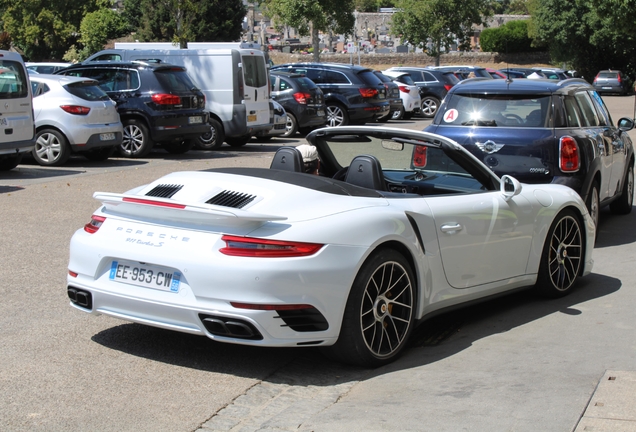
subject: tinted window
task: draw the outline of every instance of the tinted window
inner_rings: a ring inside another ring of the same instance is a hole
[[[0,97],[5,99],[22,98],[28,96],[28,81],[23,67],[21,63],[15,61],[5,60],[0,60]]]
[[[301,77],[296,79],[296,83],[300,85],[303,89],[313,89],[317,88],[316,84],[310,79],[306,77]]]
[[[587,92],[580,92],[574,95],[576,99],[582,114],[582,119],[583,123],[582,126],[599,126],[599,120],[591,100]]]
[[[155,75],[163,90],[167,91],[182,92],[187,92],[196,87],[191,80],[185,71],[181,69],[160,69],[155,71]]]
[[[94,101],[108,99],[107,94],[94,82],[86,81],[84,82],[78,82],[65,85],[64,88],[70,93],[82,99],[89,101]]]
[[[566,112],[567,122],[567,126],[572,127],[581,127],[581,122],[578,109],[578,106],[575,99],[569,95],[564,98],[564,104]]]
[[[423,80],[423,81],[428,82],[433,82],[437,81],[437,80],[434,75],[429,72],[423,72],[424,79]]]
[[[330,71],[327,70],[323,71],[324,76],[325,74],[324,82],[328,83],[337,84],[350,84],[350,82],[348,78],[343,74],[339,72],[335,71]]]
[[[262,87],[267,85],[267,72],[265,63],[263,57],[259,56],[242,56],[242,62],[245,85],[252,87]]]
[[[90,61],[120,61],[122,60],[121,55],[117,54],[105,54],[95,58]]]
[[[358,74],[358,75],[362,81],[368,85],[375,86],[381,85],[382,83],[383,82],[379,79],[377,75],[371,71],[363,71]]]
[[[400,82],[405,84],[408,85],[414,86],[415,84],[415,83],[411,77],[410,75],[404,75],[397,78],[396,79],[397,82]]]
[[[280,77],[279,87],[280,91],[284,91],[290,89],[294,88],[293,87],[289,82],[281,78]]]
[[[76,69],[66,72],[65,75],[91,78],[97,80],[103,91],[110,92],[129,90],[134,90],[139,88],[139,76],[137,70],[132,70],[112,68],[89,68],[87,69]]]
[[[391,79],[387,76],[381,73],[374,73],[378,78],[380,81],[385,82],[391,82]]]
[[[616,79],[618,75],[618,73],[616,72],[601,72],[598,74],[599,78],[611,78]]]
[[[604,126],[612,126],[613,124],[610,113],[599,94],[595,91],[591,91],[592,100],[596,108],[599,115],[600,124]]]

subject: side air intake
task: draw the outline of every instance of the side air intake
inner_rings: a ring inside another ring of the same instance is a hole
[[[153,189],[146,193],[146,196],[149,196],[165,198],[170,198],[183,188],[183,185],[160,184],[153,188]]]
[[[248,194],[231,191],[225,191],[221,192],[210,199],[205,203],[209,204],[222,206],[236,208],[242,208],[254,200],[256,196]]]

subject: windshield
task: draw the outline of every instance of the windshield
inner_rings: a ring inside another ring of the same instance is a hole
[[[400,134],[391,134],[384,136],[375,136],[368,134],[340,134],[318,138],[317,145],[326,165],[337,170],[345,170],[358,155],[371,155],[378,160],[384,177],[398,189],[406,184],[410,187],[417,185],[418,189],[433,187],[440,193],[470,193],[492,189],[492,178],[477,169],[457,152],[442,147],[439,143],[416,140],[398,136]]]
[[[551,99],[549,95],[539,95],[497,94],[492,95],[476,94],[453,94],[446,105],[444,113],[436,119],[436,123],[447,125],[498,127],[521,127],[525,128],[532,127],[547,127],[547,122],[549,115]]]

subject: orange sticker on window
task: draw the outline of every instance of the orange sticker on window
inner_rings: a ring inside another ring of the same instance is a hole
[[[446,112],[443,118],[445,122],[452,122],[456,120],[458,116],[458,111],[455,109],[451,109],[447,111]]]

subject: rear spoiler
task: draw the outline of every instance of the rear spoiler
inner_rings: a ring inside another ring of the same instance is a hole
[[[212,220],[226,219],[229,223],[233,219],[237,221],[252,222],[283,221],[288,218],[284,216],[272,215],[256,213],[236,208],[231,208],[205,203],[198,203],[194,204],[162,198],[101,192],[95,192],[93,197],[103,203],[107,211],[128,215],[149,216],[148,210],[152,209],[152,216],[158,219],[162,218],[199,223]]]

